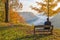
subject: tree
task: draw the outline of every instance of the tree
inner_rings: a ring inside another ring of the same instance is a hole
[[[20,9],[21,11],[23,6],[22,3],[19,4],[18,0],[2,0],[2,1],[5,5],[5,13],[6,11],[5,16],[5,22],[9,22],[9,18],[12,16],[9,16],[11,13],[15,15],[16,14],[17,16],[17,13],[13,12],[13,9],[17,10]],[[12,10],[12,12],[9,11]],[[15,18],[17,18],[16,16]],[[12,2],[12,3],[11,4],[11,2]]]
[[[0,0],[0,22],[4,22],[4,3],[2,3],[2,0]]]
[[[9,10],[10,14],[9,12],[9,17],[10,23],[16,24],[21,23],[25,23],[25,21],[23,17],[18,14],[18,12],[16,12],[11,9]]]
[[[39,13],[44,12],[46,12],[44,14],[48,15],[48,7],[47,9],[48,5],[48,0],[43,0],[44,3],[40,2],[36,2],[37,4],[38,5],[42,7],[40,8],[39,6],[39,8],[31,6],[31,8]],[[55,0],[57,1],[53,0],[49,0],[49,16],[52,16],[56,14],[60,11],[60,8],[56,9],[58,10],[53,10],[57,5],[58,2],[60,2],[60,0]]]
[[[16,23],[14,24],[21,23],[25,23],[24,18],[23,20],[23,16],[22,18],[18,13],[19,12],[15,12],[19,9],[22,10],[23,6],[22,3],[19,3],[18,0],[9,0],[9,18],[11,23]],[[11,3],[10,4],[10,2],[11,2]],[[16,10],[13,10],[14,9]]]
[[[19,9],[22,10],[23,7],[23,5],[22,5],[23,4],[18,2],[18,0],[9,0],[8,3],[10,5],[8,6],[9,7],[9,10],[8,11],[9,13],[8,13],[8,19],[9,21],[8,21],[9,23],[18,24],[18,23],[26,23],[23,17],[18,14],[18,12],[14,11],[13,9],[17,10],[16,9],[18,10]],[[1,0],[0,4],[1,4],[0,7],[3,7],[4,10],[3,11],[4,11],[4,13],[2,13],[0,12],[1,17],[0,17],[0,21],[4,20],[3,22],[5,21],[5,15],[6,13],[5,13],[5,2],[6,2],[6,0]],[[2,5],[3,3],[4,5]],[[11,2],[13,2],[11,3]],[[1,9],[0,9],[1,10]],[[4,18],[3,18],[4,17]],[[2,18],[2,19],[1,19]]]
[[[19,0],[9,0],[9,4],[10,8],[17,10],[19,9],[22,10],[23,6],[24,5],[20,2],[19,4]],[[10,3],[11,2],[13,3]]]
[[[8,22],[8,16],[9,12],[8,14],[9,6],[8,0],[6,0],[5,3],[5,22]]]

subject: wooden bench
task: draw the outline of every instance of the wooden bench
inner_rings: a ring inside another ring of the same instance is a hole
[[[34,34],[53,34],[53,26],[51,25],[37,25],[39,26],[34,26]]]

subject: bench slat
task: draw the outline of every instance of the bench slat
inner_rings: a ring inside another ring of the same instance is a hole
[[[43,32],[48,32],[52,33],[53,27],[54,26],[48,25],[39,25],[34,27],[34,32],[35,34],[40,32],[40,34]]]

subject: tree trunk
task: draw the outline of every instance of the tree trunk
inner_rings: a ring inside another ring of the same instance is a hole
[[[5,5],[5,22],[8,22],[8,11],[9,9],[8,4],[8,0],[6,0]]]

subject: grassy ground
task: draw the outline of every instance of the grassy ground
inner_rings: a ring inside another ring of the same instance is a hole
[[[19,26],[0,26],[0,40],[34,40],[33,31],[33,26],[21,25],[17,25]],[[53,31],[53,35],[36,35],[35,39],[36,37],[36,40],[60,40],[60,29],[54,29]]]

